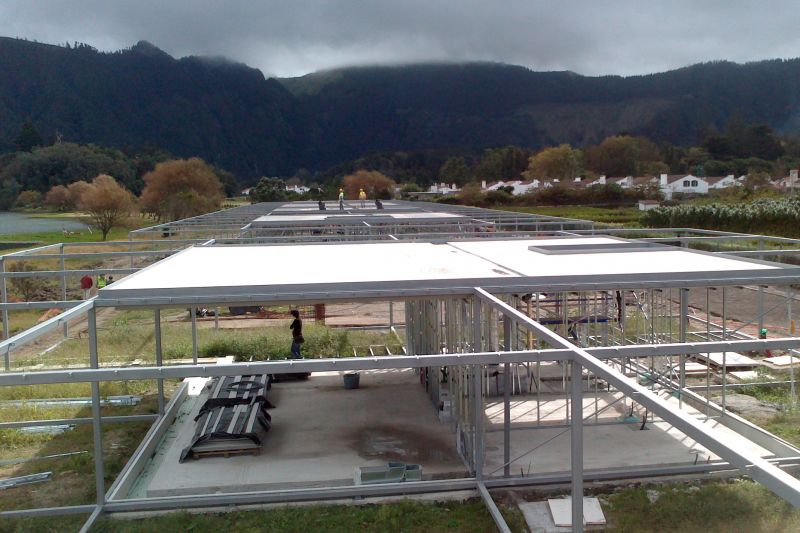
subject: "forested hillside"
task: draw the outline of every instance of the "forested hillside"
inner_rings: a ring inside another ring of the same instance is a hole
[[[142,42],[128,50],[110,54],[100,53],[85,45],[68,48],[0,37],[0,140],[7,150],[23,124],[29,120],[47,140],[59,136],[67,141],[119,147],[159,147],[177,155],[197,155],[244,176],[292,172],[298,158],[294,148],[303,145],[296,132],[301,123],[296,113],[295,98],[276,80],[265,80],[260,71],[228,61],[190,57],[176,60],[148,43]]]
[[[30,121],[45,138],[139,150],[155,146],[181,157],[197,156],[232,171],[246,182],[262,175],[291,175],[301,168],[316,172],[378,151],[430,152],[441,158],[454,151],[513,145],[528,148],[567,143],[580,147],[601,142],[606,136],[628,133],[685,146],[697,144],[715,130],[722,131],[733,117],[745,124],[767,124],[781,133],[800,132],[800,60],[773,60],[741,65],[723,62],[705,63],[665,73],[631,77],[586,77],[567,72],[535,72],[522,67],[484,63],[352,68],[322,72],[291,79],[265,79],[260,71],[224,60],[190,57],[176,60],[147,42],[116,53],[99,53],[87,45],[63,47],[0,37],[0,149],[10,150],[22,125]]]

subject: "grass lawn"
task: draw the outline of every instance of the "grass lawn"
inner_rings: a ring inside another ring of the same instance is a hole
[[[748,480],[733,480],[694,485],[650,486],[623,490],[601,498],[607,519],[612,526],[609,530],[620,532],[640,532],[769,533],[800,531],[800,512],[758,484]]]
[[[295,532],[300,533],[320,531],[349,533],[354,531],[365,532],[449,532],[480,533],[497,531],[493,521],[481,500],[472,500],[464,502],[424,503],[410,501],[393,504],[340,506],[328,505],[277,508],[264,511],[249,511],[201,514],[177,513],[152,518],[132,520],[114,519],[100,519],[92,530],[99,533],[170,532],[186,531],[214,533],[232,531],[243,533],[268,531],[272,533]],[[5,529],[0,523],[0,531],[76,531],[82,522],[69,518],[59,519],[59,525],[64,528],[54,527],[52,520],[16,520],[13,528]],[[514,507],[500,507],[513,532],[527,532],[521,513]]]
[[[497,208],[502,210],[569,218],[574,218],[612,224],[621,224],[626,227],[639,227],[639,220],[642,212],[633,207],[613,208],[578,206],[503,206]]]
[[[287,320],[272,326],[214,330],[212,321],[202,321],[198,329],[199,355],[212,357],[233,355],[240,361],[275,359],[283,359],[288,356],[291,339]],[[101,363],[114,362],[128,362],[138,359],[153,361],[155,346],[152,311],[126,311],[116,313],[98,327],[98,350]],[[353,349],[360,356],[368,355],[369,345],[387,345],[393,354],[402,353],[397,339],[381,331],[347,331],[309,323],[304,326],[305,341],[303,352],[306,357],[319,357],[354,356]],[[191,326],[187,319],[189,313],[179,310],[170,310],[162,314],[162,333],[164,356],[166,360],[192,357]],[[39,364],[50,366],[68,364],[86,364],[88,360],[88,338],[84,334],[81,339],[70,338],[44,355],[15,359],[13,367],[27,367]]]

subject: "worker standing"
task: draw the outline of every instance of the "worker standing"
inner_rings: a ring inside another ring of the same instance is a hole
[[[360,189],[358,197],[359,197],[360,203],[360,207],[363,208],[365,207],[365,202],[367,198],[366,191],[365,193],[364,188]]]
[[[344,192],[340,187],[338,199],[339,203],[339,208],[342,212],[344,209]]]
[[[296,359],[302,359],[301,347],[304,342],[304,338],[302,334],[302,322],[299,317],[299,311],[293,309],[290,313],[294,318],[290,326],[292,333],[291,358]]]
[[[87,274],[83,276],[80,280],[80,286],[83,291],[83,296],[84,300],[88,300],[91,294],[91,290],[93,285],[93,281],[92,277]]]
[[[105,288],[105,287],[107,283],[105,274],[102,274],[98,276],[97,285],[97,289],[99,290]]]

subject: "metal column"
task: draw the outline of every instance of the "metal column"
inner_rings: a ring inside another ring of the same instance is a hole
[[[503,372],[504,402],[504,420],[503,424],[504,432],[504,437],[503,441],[504,445],[504,477],[510,477],[510,419],[511,373],[511,363],[505,363]],[[512,348],[511,343],[512,330],[510,317],[503,315],[504,350],[509,352]]]
[[[67,290],[66,267],[64,255],[65,249],[65,244],[62,243],[60,246],[60,263],[62,274],[61,279],[62,297],[62,301],[67,301]],[[68,321],[65,321],[63,325],[63,334],[64,338],[68,338]]]
[[[473,421],[473,464],[475,476],[480,481],[483,477],[483,425],[482,372],[481,365],[472,365],[471,386],[471,393]],[[482,335],[481,302],[479,298],[473,297],[473,352],[480,352],[482,349]]]
[[[163,366],[162,349],[161,315],[160,313],[160,309],[155,309],[154,314],[154,320],[155,354],[156,366]],[[161,417],[164,413],[164,392],[163,379],[159,378],[157,381],[158,391],[158,412]]]
[[[795,332],[792,310],[792,305],[793,299],[791,287],[787,287],[786,291],[787,303],[787,327],[789,336],[794,336]],[[790,358],[790,396],[790,404],[794,407],[796,400],[795,377],[793,362],[793,351],[789,349],[788,353]]]
[[[197,365],[198,355],[198,344],[197,333],[196,306],[192,305],[190,309],[191,321],[192,345],[192,350],[193,364]]]
[[[3,257],[0,257],[0,301],[4,304],[8,303],[7,287],[5,273],[5,261]],[[3,329],[3,340],[8,339],[10,335],[9,312],[5,307],[2,311]],[[8,355],[6,355],[6,370],[9,370],[9,366]]]
[[[680,289],[680,323],[679,328],[680,342],[685,344],[687,339],[688,317],[688,289]],[[679,405],[682,406],[683,393],[686,386],[686,373],[685,375],[686,354],[679,354],[679,382],[680,390],[678,398],[679,400]]]
[[[99,382],[91,382],[92,398],[93,435],[96,493],[96,502],[100,510],[105,503],[104,465],[103,463],[102,440],[102,429],[101,422]],[[90,359],[90,367],[94,369],[99,369],[99,362],[97,342],[96,309],[92,306],[87,313]]]
[[[571,444],[571,471],[572,523],[572,532],[583,532],[583,436],[582,381],[582,366],[575,358],[571,362],[572,371],[571,376],[571,418],[570,422]]]

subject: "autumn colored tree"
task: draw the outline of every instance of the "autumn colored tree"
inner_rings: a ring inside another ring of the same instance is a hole
[[[140,198],[140,204],[143,210],[153,214],[160,220],[170,221],[194,216],[213,211],[219,208],[224,197],[222,184],[213,169],[200,158],[191,158],[187,160],[179,159],[157,164],[154,170],[144,176],[145,185]]]
[[[66,211],[70,203],[70,194],[68,188],[62,185],[58,185],[51,187],[51,188],[44,197],[44,204],[49,207],[58,211]]]
[[[458,194],[458,198],[463,205],[467,205],[478,206],[482,205],[485,199],[485,195],[481,189],[480,184],[473,182],[464,186]]]
[[[111,176],[101,174],[94,179],[83,192],[78,202],[78,207],[89,213],[92,220],[102,233],[102,239],[105,241],[110,230],[128,217],[135,207],[135,197]]]
[[[347,198],[356,199],[361,188],[365,190],[368,199],[372,200],[377,199],[391,199],[394,195],[395,182],[387,176],[377,171],[358,170],[354,174],[346,175],[343,180],[343,187]]]
[[[20,193],[16,200],[15,204],[17,207],[28,208],[34,208],[40,206],[42,202],[42,196],[40,192],[36,191],[29,190],[25,190]]]
[[[80,200],[84,193],[90,186],[90,184],[84,180],[80,180],[69,184],[67,187],[68,195],[68,203],[67,208],[70,209],[77,208]]]
[[[570,180],[578,176],[582,169],[582,154],[580,150],[574,149],[568,144],[563,144],[557,147],[545,148],[530,158],[528,168],[524,175],[530,179],[540,179],[551,180],[558,179],[562,181]]]

